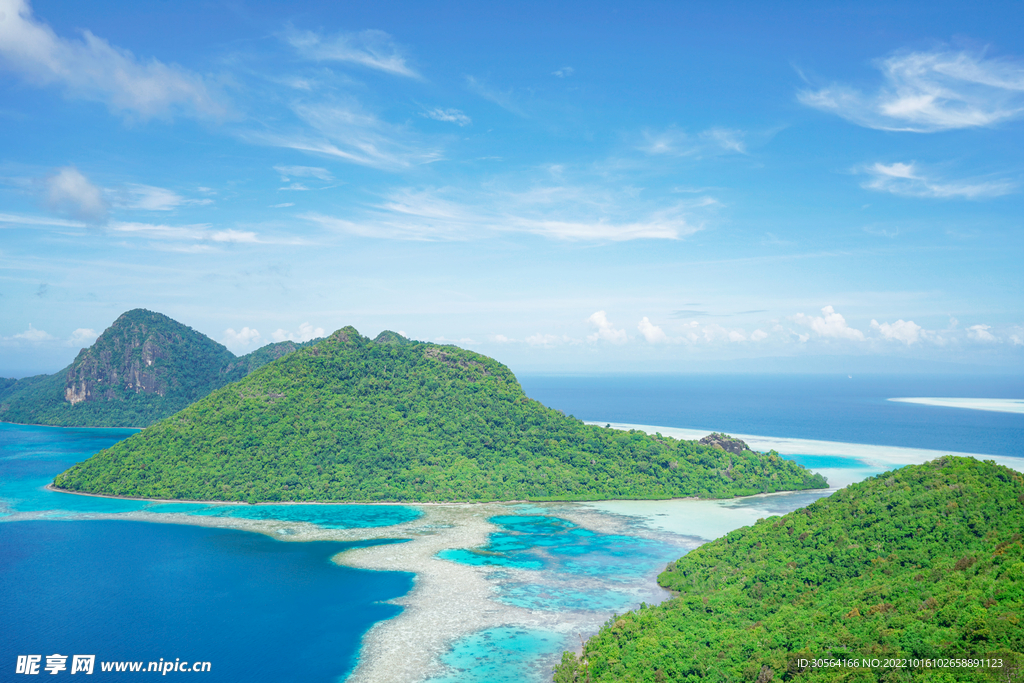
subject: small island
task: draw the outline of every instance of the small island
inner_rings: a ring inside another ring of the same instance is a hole
[[[265,502],[425,502],[537,500],[659,499],[683,497],[724,498],[770,492],[827,488],[826,479],[775,453],[758,454],[725,438],[711,445],[589,425],[527,397],[512,372],[495,360],[457,347],[417,342],[387,330],[372,341],[347,326],[314,345],[298,348],[205,396],[183,409],[57,476],[53,487],[72,492],[154,499]]]

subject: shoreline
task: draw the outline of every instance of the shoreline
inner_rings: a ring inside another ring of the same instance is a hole
[[[476,566],[438,558],[442,550],[472,549],[486,544],[491,534],[500,529],[489,518],[501,515],[533,515],[558,517],[597,533],[627,535],[664,542],[676,558],[704,541],[646,527],[635,517],[586,509],[581,503],[532,504],[529,510],[517,509],[517,503],[481,503],[413,504],[422,514],[416,519],[383,527],[323,528],[308,522],[267,519],[253,519],[139,511],[120,513],[82,513],[74,518],[180,524],[254,532],[286,542],[403,540],[343,550],[329,559],[338,565],[375,571],[401,571],[415,574],[413,587],[407,594],[388,602],[403,608],[397,616],[377,622],[361,637],[356,665],[345,679],[347,683],[420,683],[447,671],[443,658],[463,638],[492,628],[508,628],[545,631],[563,640],[554,653],[537,657],[530,665],[549,674],[564,650],[578,649],[576,633],[586,638],[597,632],[613,611],[609,609],[583,610],[521,607],[501,602],[493,573],[501,571],[501,581],[587,590],[604,588],[600,581],[586,576],[564,576],[514,567]],[[623,590],[630,610],[643,602],[656,605],[671,594],[657,586],[655,578],[664,567],[657,566]],[[33,520],[71,521],[28,512],[15,514],[11,522]]]
[[[145,502],[220,505],[258,506],[277,505],[371,505],[400,506],[428,506],[510,504],[520,504],[537,502],[528,500],[490,501],[384,501],[268,501],[256,503],[249,503],[245,501],[204,500],[200,499],[158,499],[108,494],[100,494],[60,489],[55,487],[51,483],[42,487],[50,492],[118,500],[141,501]],[[568,502],[594,502],[592,501],[563,501]]]
[[[66,429],[127,429],[141,431],[146,427],[116,427],[94,426],[53,425],[30,423],[18,423],[0,420],[0,423],[21,426],[27,426],[53,428]]]

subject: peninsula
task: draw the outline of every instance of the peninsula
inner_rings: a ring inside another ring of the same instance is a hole
[[[576,681],[751,681],[914,680],[931,674],[930,680],[971,681],[1018,680],[1024,663],[1024,629],[1020,628],[1024,605],[1024,480],[1020,473],[989,461],[947,456],[924,464],[909,466],[852,485],[784,516],[765,519],[701,546],[667,567],[658,580],[678,597],[613,618],[585,645],[581,658],[566,652],[553,680],[557,683]]]

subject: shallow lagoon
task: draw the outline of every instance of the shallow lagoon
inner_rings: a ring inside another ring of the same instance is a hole
[[[111,610],[118,602],[93,599],[93,611],[108,618],[92,623],[74,645],[113,658],[112,637],[127,630],[166,636],[175,657],[193,657],[200,642],[227,668],[274,653],[281,671],[272,680],[288,680],[287,659],[299,651],[311,664],[297,680],[350,680],[456,683],[545,681],[563,649],[578,649],[580,641],[612,615],[667,596],[654,582],[663,565],[702,543],[761,518],[800,508],[828,492],[781,493],[734,500],[612,501],[583,504],[457,506],[341,505],[241,505],[132,501],[64,494],[43,489],[59,471],[126,436],[135,430],[56,429],[0,424],[0,520],[30,523],[1,525],[6,548],[21,548],[0,566],[5,584],[24,587],[4,594],[2,620],[22,634],[2,656],[62,651],[62,604],[77,594],[105,595],[105,567],[116,566],[131,575],[118,585],[139,599],[127,623]],[[844,485],[910,462],[921,462],[941,454],[930,450],[740,435],[759,451],[774,448],[827,475],[833,485]],[[285,613],[257,603],[271,596],[245,595],[244,585],[260,585],[309,607],[310,619],[295,612],[285,620],[292,628],[275,643],[225,632],[223,618],[236,606],[239,614]],[[203,584],[228,601],[225,607],[205,611],[189,605],[188,597],[203,594],[168,572],[199,578],[206,563],[220,566]],[[416,590],[409,592],[411,574],[375,571],[354,574],[327,561],[329,555],[346,548],[334,561],[379,569],[416,571]],[[401,669],[398,660],[429,628],[441,632]],[[41,563],[32,572],[45,588],[35,589],[11,562]],[[668,435],[694,439],[710,431],[641,426]],[[334,589],[351,592],[347,608],[326,600]],[[145,658],[157,645],[137,639],[139,652],[122,656]],[[163,577],[146,588],[130,581],[144,575]],[[1024,459],[1001,456],[993,459],[1024,470]],[[381,593],[367,587],[379,581],[398,581]],[[219,534],[235,539],[226,545],[209,542]],[[173,522],[172,526],[131,523],[124,520]],[[454,587],[443,585],[452,575],[467,583]],[[440,618],[445,601],[461,601]],[[279,540],[330,541],[289,545]],[[321,597],[336,607],[318,611]],[[385,653],[386,657],[364,657],[355,653]],[[235,547],[230,558],[216,548]],[[389,538],[406,540],[399,546],[387,544]],[[415,546],[435,549],[416,555]],[[155,598],[163,593],[174,597],[168,602]],[[79,552],[69,562],[68,546]]]

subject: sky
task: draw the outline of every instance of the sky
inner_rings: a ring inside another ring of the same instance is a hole
[[[312,339],[349,324],[370,337],[387,328],[420,340],[455,344],[496,358],[517,372],[897,371],[1024,373],[1024,3],[910,2],[333,2],[0,0],[0,377],[61,370],[123,312],[138,307],[161,312],[210,336],[240,355],[272,341]]]

